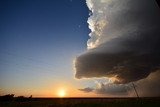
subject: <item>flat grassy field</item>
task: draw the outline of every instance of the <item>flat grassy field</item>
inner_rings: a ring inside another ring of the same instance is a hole
[[[0,107],[160,107],[160,98],[32,98],[32,100],[30,101],[14,101],[16,100],[10,101],[0,101]]]

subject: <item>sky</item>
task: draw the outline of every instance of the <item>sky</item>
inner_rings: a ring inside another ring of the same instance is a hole
[[[18,96],[22,95],[27,96],[33,95],[33,97],[61,97],[64,91],[66,97],[136,97],[135,93],[133,89],[133,81],[140,96],[160,96],[159,90],[160,88],[159,78],[160,52],[159,42],[160,38],[160,20],[159,8],[155,1],[147,0],[120,0],[45,0],[1,0],[0,3],[0,79],[0,95],[9,94],[14,94]]]
[[[86,22],[88,17],[88,9],[84,0],[21,0],[1,0],[0,3],[0,38],[0,94],[5,94],[12,93],[18,95],[24,95],[43,96],[55,97],[55,91],[59,88],[63,87],[76,89],[79,87],[89,83],[89,82],[79,82],[75,81],[74,77],[73,64],[72,66],[73,60],[77,55],[86,50],[86,43],[88,36],[89,31],[88,26]]]

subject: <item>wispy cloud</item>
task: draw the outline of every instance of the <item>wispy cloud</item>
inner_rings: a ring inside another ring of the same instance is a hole
[[[77,89],[79,90],[87,93],[90,92],[91,92],[95,89],[88,87],[83,89]]]

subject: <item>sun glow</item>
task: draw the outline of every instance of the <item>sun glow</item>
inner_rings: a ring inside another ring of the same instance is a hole
[[[65,97],[66,93],[64,89],[62,89],[58,91],[58,96],[61,97]]]

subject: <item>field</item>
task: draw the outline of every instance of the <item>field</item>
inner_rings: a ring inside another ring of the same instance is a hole
[[[32,98],[32,100],[28,101],[14,101],[16,100],[10,101],[0,101],[0,107],[160,107],[160,98]]]

